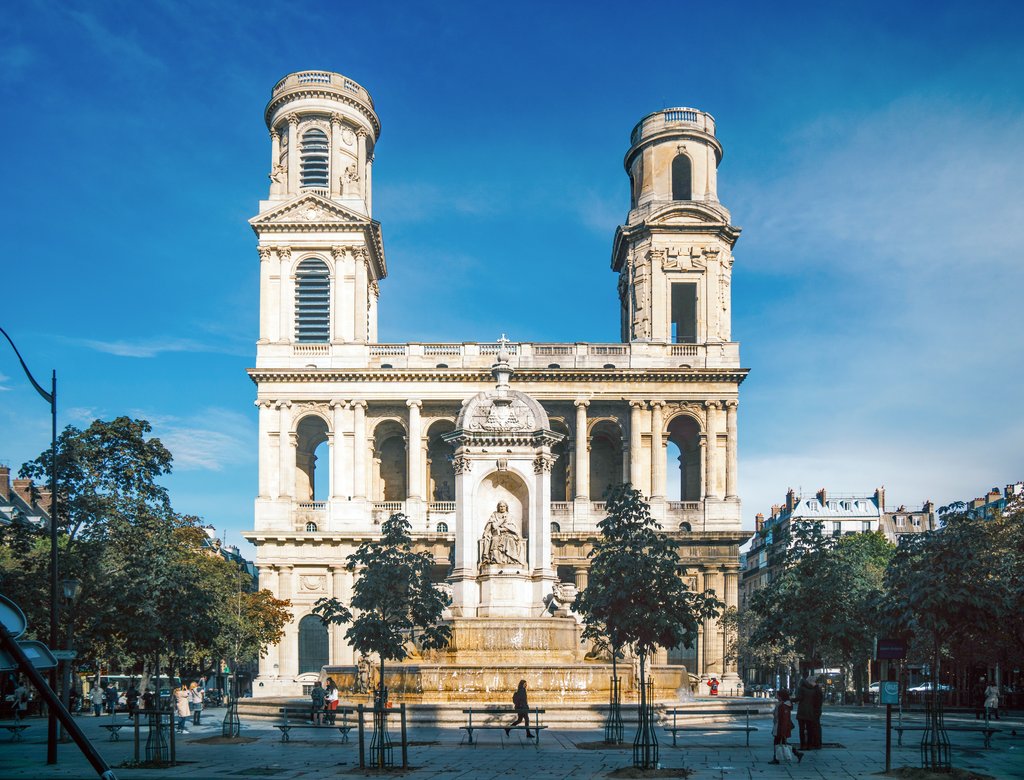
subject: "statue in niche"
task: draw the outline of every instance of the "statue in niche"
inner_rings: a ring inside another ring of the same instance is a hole
[[[485,526],[481,542],[480,563],[505,564],[526,566],[526,557],[525,542],[509,513],[507,502],[499,501],[495,512],[491,514]]]

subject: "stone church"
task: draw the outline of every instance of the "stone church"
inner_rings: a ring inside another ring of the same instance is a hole
[[[257,389],[259,456],[254,530],[245,536],[256,546],[261,585],[293,603],[293,621],[261,662],[253,695],[295,695],[316,678],[322,667],[356,664],[341,627],[326,628],[309,612],[319,597],[349,598],[354,576],[344,569],[346,557],[394,511],[408,514],[418,546],[434,555],[438,585],[450,589],[452,620],[546,620],[588,582],[588,559],[608,486],[628,481],[649,497],[653,514],[676,539],[689,587],[713,590],[730,605],[738,604],[738,546],[750,536],[742,531],[737,466],[737,391],[745,376],[730,325],[732,250],[740,232],[717,196],[717,169],[723,154],[711,115],[691,108],[665,109],[646,116],[633,128],[623,163],[630,182],[630,210],[612,238],[609,284],[618,284],[621,342],[519,343],[503,337],[487,343],[380,343],[376,337],[379,300],[387,311],[387,268],[381,224],[373,219],[373,163],[381,126],[368,90],[337,72],[305,71],[288,75],[275,85],[264,115],[271,144],[269,194],[250,223],[257,236],[260,273],[260,325],[255,368],[248,371]],[[734,667],[723,658],[726,638],[717,621],[708,621],[695,648],[668,650],[656,662],[738,685]]]

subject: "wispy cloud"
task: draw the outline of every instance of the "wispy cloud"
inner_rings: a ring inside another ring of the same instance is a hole
[[[0,374],[0,391],[8,391],[11,389],[7,385],[7,383],[10,379],[10,377],[1,373]]]
[[[144,358],[153,358],[165,353],[188,352],[238,354],[248,354],[236,345],[210,344],[190,339],[172,338],[153,338],[134,341],[126,340],[109,341],[88,339],[77,340],[77,342],[90,349],[105,353],[123,357]]]
[[[217,407],[210,407],[184,417],[154,414],[139,410],[132,413],[149,421],[153,427],[153,432],[173,455],[175,471],[204,470],[217,472],[243,464],[248,465],[255,461],[256,432],[253,422],[247,415]]]
[[[156,70],[166,70],[165,64],[140,43],[124,26],[114,29],[106,24],[95,14],[89,11],[68,8],[64,11],[69,18],[77,23],[99,53],[117,62],[122,68],[126,62],[133,67],[143,66]]]

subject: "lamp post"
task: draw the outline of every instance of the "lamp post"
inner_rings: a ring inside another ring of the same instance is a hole
[[[66,709],[70,709],[69,704],[73,678],[72,669],[74,665],[73,646],[72,608],[80,592],[81,582],[77,579],[63,579],[61,583],[64,599],[67,606],[67,623],[64,648],[67,652],[63,660],[63,691],[61,700]],[[66,733],[62,741],[67,741]]]
[[[13,341],[6,331],[0,328],[0,332],[9,342],[30,382],[39,395],[51,405],[51,466],[50,485],[51,499],[50,522],[50,623],[49,646],[54,649],[58,642],[58,581],[59,577],[57,535],[58,504],[57,491],[57,387],[56,370],[52,372],[50,392],[46,392],[34,378]],[[51,706],[48,711],[47,750],[47,764],[57,764],[57,716]],[[57,690],[57,669],[50,669],[48,683],[52,691]]]

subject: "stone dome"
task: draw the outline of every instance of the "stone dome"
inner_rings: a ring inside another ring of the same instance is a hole
[[[511,389],[509,382],[513,370],[508,361],[509,355],[503,342],[497,356],[497,361],[492,367],[492,374],[497,382],[495,388],[476,394],[463,406],[456,423],[456,429],[468,432],[491,433],[530,433],[549,429],[549,422],[546,412],[538,401],[525,393]]]

